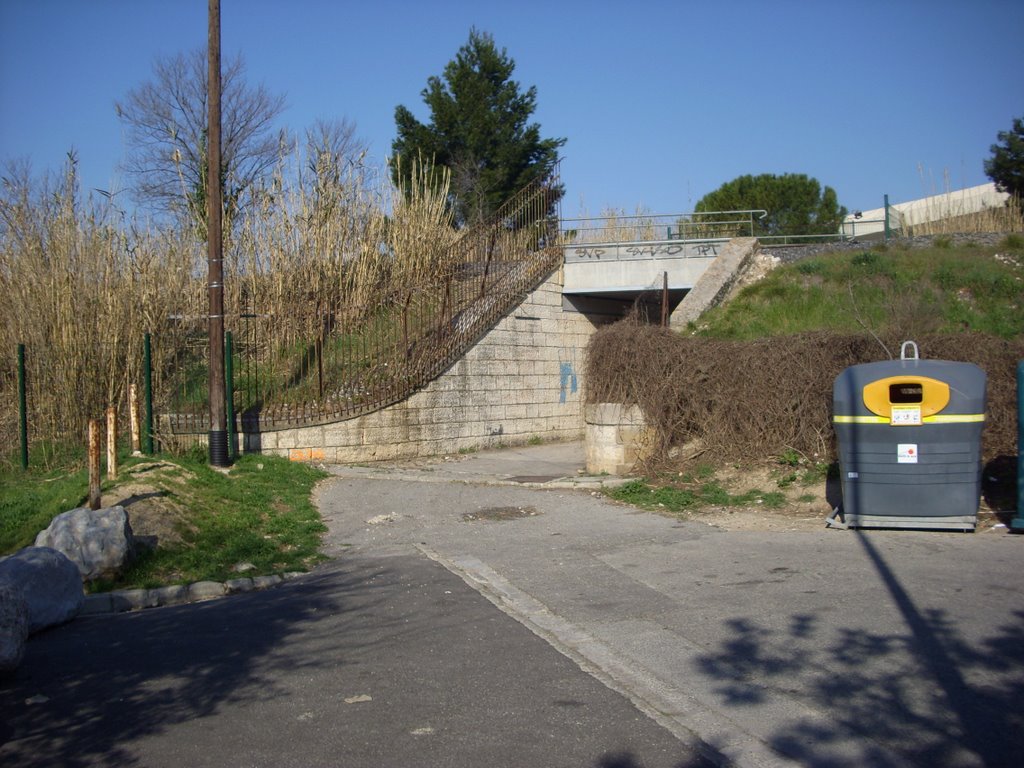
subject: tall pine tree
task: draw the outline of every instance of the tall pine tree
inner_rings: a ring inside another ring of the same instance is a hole
[[[515,64],[504,49],[498,50],[491,35],[472,29],[467,42],[445,68],[442,77],[431,76],[421,94],[430,112],[430,123],[419,122],[406,107],[399,105],[395,112],[397,135],[392,145],[392,153],[399,162],[393,162],[392,173],[397,186],[409,184],[408,175],[414,161],[445,167],[450,171],[450,199],[456,223],[462,227],[488,219],[511,196],[530,183],[551,176],[558,159],[558,151],[566,139],[541,139],[539,124],[528,122],[536,107],[536,88],[532,86],[523,93],[518,82],[511,79]],[[551,196],[550,205],[552,210],[564,191],[559,186]]]
[[[996,135],[1001,143],[991,145],[992,157],[984,161],[984,171],[995,183],[998,190],[1013,195],[1020,196],[1024,195],[1024,118],[1014,118],[1010,131],[1001,131]]]

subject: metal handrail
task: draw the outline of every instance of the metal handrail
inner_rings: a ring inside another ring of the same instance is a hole
[[[768,213],[765,209],[746,209],[723,211],[701,211],[688,213],[616,215],[562,219],[560,229],[565,243],[593,241],[592,233],[609,233],[622,236],[603,237],[601,241],[606,242],[638,241],[655,239],[676,240],[709,239],[708,233],[729,231],[729,236],[736,236],[739,228],[743,228],[753,237],[755,220],[760,221],[767,217]],[[733,216],[729,219],[712,219],[717,216]],[[592,222],[601,222],[601,226],[587,226]],[[641,232],[648,232],[649,236],[636,236]],[[697,238],[691,237],[695,232],[699,234]],[[663,230],[664,234],[654,234]]]

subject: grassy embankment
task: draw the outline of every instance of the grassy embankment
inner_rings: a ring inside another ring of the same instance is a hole
[[[238,577],[233,567],[245,562],[255,567],[246,576],[306,570],[320,560],[319,545],[324,526],[311,500],[312,488],[325,474],[321,470],[275,457],[243,456],[225,474],[211,469],[200,456],[126,460],[117,482],[103,482],[103,497],[116,499],[119,491],[127,488],[136,501],[128,506],[130,517],[135,504],[148,511],[141,533],[158,532],[159,547],[145,551],[118,582],[90,585],[94,590],[118,587],[145,587]],[[88,484],[85,470],[44,473],[6,468],[0,476],[0,554],[31,544],[35,536],[56,515],[84,502]]]
[[[902,335],[907,338],[926,333],[956,333],[969,330],[1011,339],[1024,333],[1024,236],[1010,234],[997,246],[970,245],[955,247],[939,236],[932,248],[908,249],[882,246],[862,252],[825,254],[776,268],[761,281],[743,290],[735,300],[706,314],[694,330],[699,335],[715,338],[748,339],[782,336],[806,331],[865,332]]]

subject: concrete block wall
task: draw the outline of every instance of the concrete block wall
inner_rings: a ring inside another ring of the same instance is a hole
[[[597,325],[585,314],[562,311],[563,272],[559,269],[528,295],[451,368],[407,400],[370,414],[333,424],[243,435],[243,449],[286,456],[298,461],[362,462],[456,453],[463,450],[527,443],[533,438],[548,440],[581,439],[584,429],[581,379],[584,349]]]

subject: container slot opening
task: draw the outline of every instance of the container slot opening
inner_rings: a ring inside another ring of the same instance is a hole
[[[891,404],[920,404],[923,400],[923,386],[919,383],[913,383],[906,382],[902,383],[894,383],[889,386],[889,399]]]

